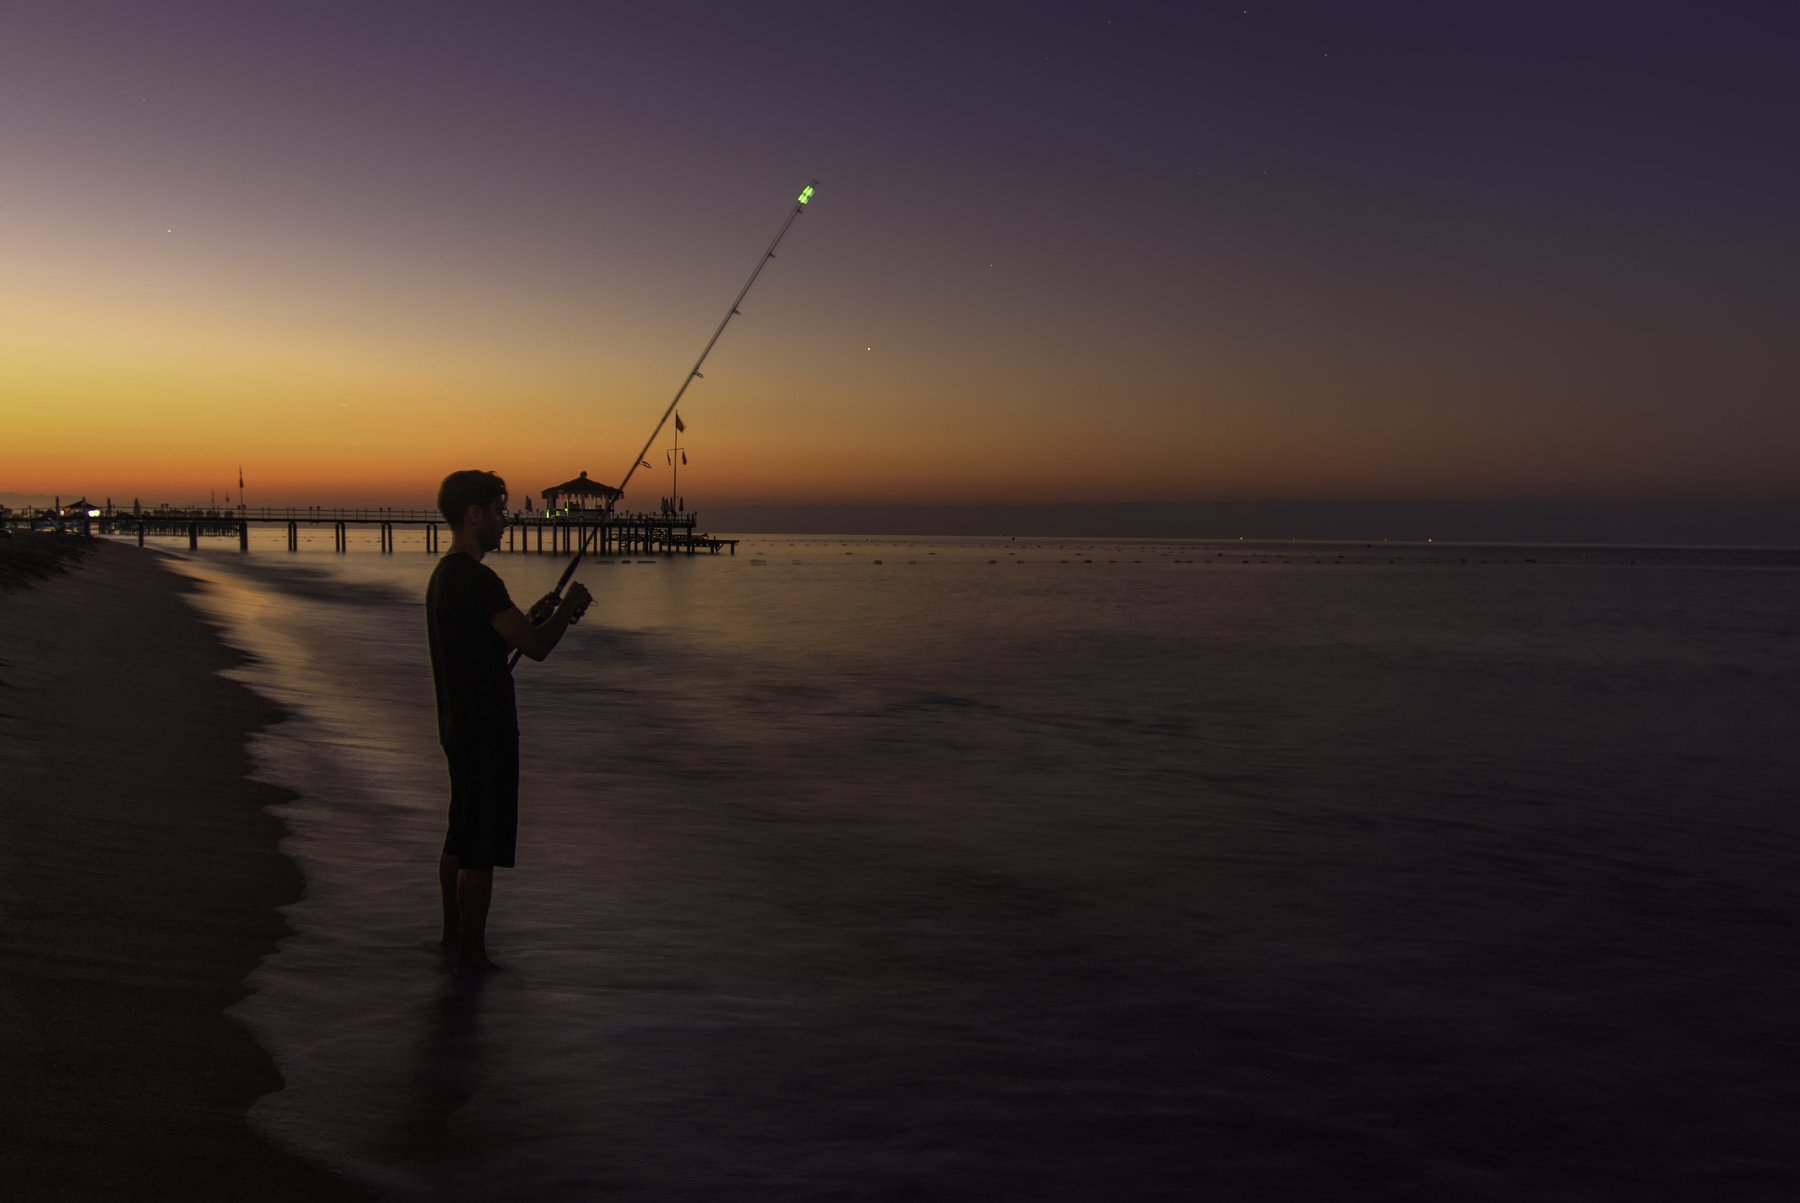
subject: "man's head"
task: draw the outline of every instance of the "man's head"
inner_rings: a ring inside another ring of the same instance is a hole
[[[498,549],[500,531],[504,528],[507,488],[503,479],[494,472],[470,469],[451,473],[442,482],[438,496],[438,509],[453,530],[460,532],[473,527],[477,529],[483,549],[489,551]]]

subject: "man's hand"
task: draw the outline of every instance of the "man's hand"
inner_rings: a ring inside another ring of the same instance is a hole
[[[571,625],[579,621],[593,601],[592,595],[584,585],[578,581],[572,583],[569,587],[567,599],[570,609],[570,621]]]
[[[547,594],[536,602],[530,609],[527,615],[529,621],[532,626],[540,626],[547,622],[554,612],[560,600],[555,592]]]
[[[577,621],[593,600],[588,590],[579,583],[573,583],[560,599],[554,592],[533,604],[528,614],[512,606],[493,616],[490,622],[494,630],[512,647],[535,660],[542,660],[556,647],[567,627]]]

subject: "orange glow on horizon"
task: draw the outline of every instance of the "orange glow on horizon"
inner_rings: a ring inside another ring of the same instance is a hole
[[[252,503],[427,505],[445,471],[491,466],[524,496],[581,471],[617,483],[751,269],[766,266],[682,407],[691,459],[678,487],[691,506],[1409,499],[1786,499],[1800,494],[1786,451],[1800,436],[1785,318],[1792,182],[1772,109],[1728,56],[1702,63],[1676,21],[1578,22],[1551,38],[1522,16],[1467,44],[1460,19],[1391,23],[1176,9],[1097,27],[1072,11],[1034,22],[1028,36],[1071,51],[1010,58],[1017,21],[967,5],[954,39],[938,16],[884,18],[778,19],[748,40],[649,5],[624,22],[571,5],[525,19],[445,10],[423,31],[397,15],[370,19],[356,40],[310,10],[251,5],[205,21],[147,6],[26,5],[0,41],[7,222],[0,235],[0,499],[89,493],[181,504],[233,491],[241,463]],[[663,436],[624,503],[646,509],[671,490]],[[1753,22],[1720,36],[1780,78],[1774,40],[1747,37]],[[823,183],[770,262],[757,257],[814,175]],[[1293,54],[1300,29],[1330,30],[1331,58]],[[806,78],[831,103],[805,104],[765,80]]]

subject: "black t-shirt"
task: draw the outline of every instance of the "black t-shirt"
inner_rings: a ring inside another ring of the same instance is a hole
[[[453,552],[440,560],[430,579],[427,592],[427,618],[441,742],[446,746],[489,738],[517,736],[518,730],[512,674],[507,665],[509,646],[493,628],[490,619],[513,605],[500,576],[465,553]]]

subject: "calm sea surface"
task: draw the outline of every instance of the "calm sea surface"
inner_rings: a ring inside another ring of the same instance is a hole
[[[734,556],[587,563],[596,606],[548,662],[518,668],[525,763],[519,868],[499,875],[489,944],[506,972],[470,987],[447,974],[434,949],[445,774],[435,735],[422,597],[434,555],[315,542],[290,555],[278,532],[251,553],[177,550],[205,608],[254,659],[240,676],[294,711],[256,743],[260,775],[297,795],[282,811],[308,892],[238,1015],[274,1054],[287,1083],[252,1112],[261,1131],[393,1198],[694,1200],[1771,1199],[1800,1195],[1800,621],[1800,555],[1796,553],[750,536]],[[522,606],[550,587],[561,558],[490,555]]]

